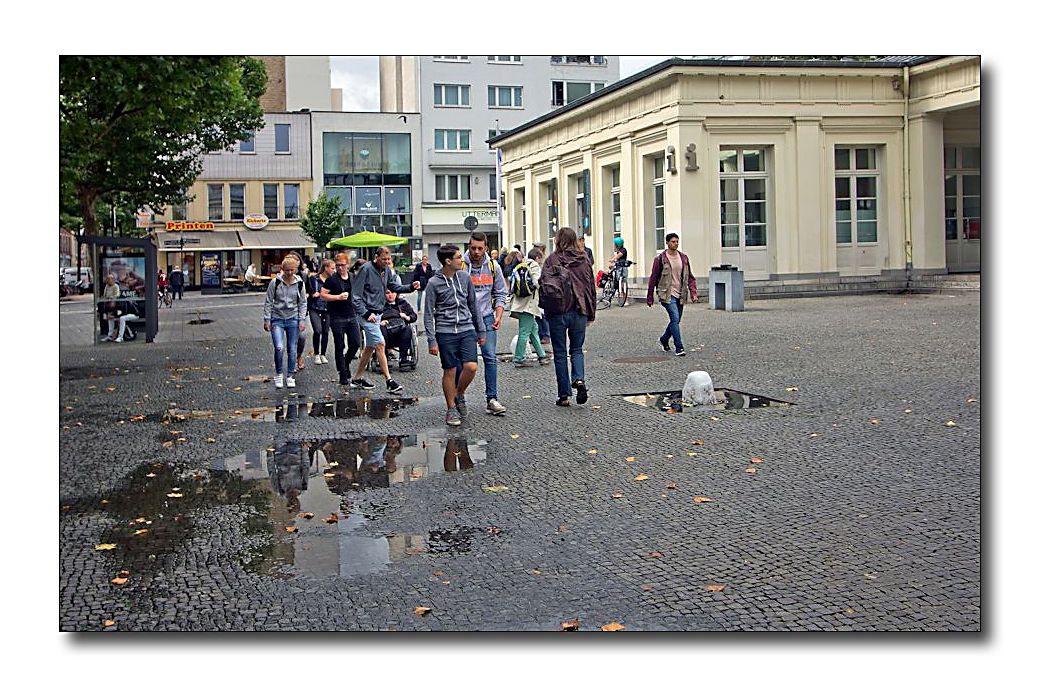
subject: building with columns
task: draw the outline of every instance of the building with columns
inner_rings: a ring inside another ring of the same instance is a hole
[[[502,153],[503,244],[551,243],[557,226],[582,227],[595,254],[595,268],[605,268],[615,236],[622,236],[634,263],[629,275],[645,280],[668,232],[677,232],[701,285],[706,282],[710,267],[724,263],[739,266],[747,283],[795,285],[811,290],[841,283],[867,288],[892,279],[980,270],[981,215],[980,56],[899,57],[867,62],[850,60],[754,61],[670,59],[490,139]]]

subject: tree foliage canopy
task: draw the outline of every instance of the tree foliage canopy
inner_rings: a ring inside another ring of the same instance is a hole
[[[323,193],[309,203],[300,222],[301,230],[313,240],[320,250],[324,250],[328,242],[339,233],[344,219],[349,210],[340,206],[341,197],[333,196]]]
[[[146,205],[158,207],[185,201],[187,191],[202,169],[201,153],[225,149],[263,126],[263,115],[259,100],[268,82],[263,62],[247,57],[208,57],[62,56],[59,67],[60,146],[60,190],[62,211],[74,217],[79,216],[88,235],[97,234],[95,204],[100,198],[110,202],[120,199],[134,208]]]

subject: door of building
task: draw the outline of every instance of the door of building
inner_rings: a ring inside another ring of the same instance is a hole
[[[769,277],[768,220],[767,194],[768,182],[766,150],[761,148],[746,148],[742,149],[720,149],[720,196],[721,262],[740,266],[746,280],[765,280]]]
[[[949,272],[979,272],[981,265],[981,192],[980,146],[950,146],[945,148],[945,235],[947,268]]]
[[[880,166],[876,147],[836,147],[835,152],[835,219],[837,270],[841,276],[856,276],[879,275],[881,271],[881,258],[884,252],[880,245],[879,216]]]

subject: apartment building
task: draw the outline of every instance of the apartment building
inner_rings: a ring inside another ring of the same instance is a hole
[[[500,247],[500,186],[497,176],[497,154],[485,141],[529,120],[592,95],[619,79],[619,60],[614,56],[438,56],[384,56],[380,58],[380,95],[382,112],[419,112],[421,120],[420,197],[419,213],[424,249],[431,257],[441,243],[465,244],[473,229],[488,233],[492,247]]]
[[[799,288],[874,287],[883,282],[947,273],[980,271],[982,230],[981,60],[979,56],[903,56],[874,61],[754,61],[670,59],[519,126],[491,141],[500,151],[504,195],[504,242],[528,246],[537,241],[550,243],[559,225],[584,230],[598,267],[604,269],[615,237],[622,237],[635,264],[629,275],[646,279],[668,232],[676,232],[701,284],[707,283],[709,267],[723,263],[739,266],[748,283]]]

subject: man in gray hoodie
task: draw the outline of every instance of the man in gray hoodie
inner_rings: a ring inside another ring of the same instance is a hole
[[[406,293],[419,288],[420,284],[417,280],[409,286],[403,285],[391,265],[392,261],[389,249],[385,246],[377,248],[374,259],[363,266],[352,280],[352,300],[365,340],[365,345],[356,368],[355,376],[351,382],[351,386],[369,389],[376,386],[364,378],[365,371],[374,352],[377,356],[381,371],[386,383],[387,391],[392,394],[401,394],[403,390],[401,385],[391,378],[386,358],[385,341],[382,334],[380,322],[386,302],[386,292],[389,290],[400,293]]]
[[[506,407],[499,402],[497,395],[497,332],[500,326],[508,295],[506,283],[502,270],[498,263],[487,254],[487,236],[481,232],[475,232],[471,235],[467,253],[464,257],[464,270],[470,277],[475,289],[479,313],[482,317],[487,334],[485,343],[481,345],[481,353],[484,369],[486,408],[487,413],[498,416],[506,413]]]
[[[442,245],[436,253],[443,269],[435,272],[427,283],[424,311],[424,325],[430,354],[440,357],[443,370],[442,387],[447,407],[446,423],[451,426],[460,426],[466,412],[465,391],[475,376],[477,368],[477,346],[486,343],[486,332],[483,320],[478,311],[475,289],[470,279],[459,273],[463,266],[461,251],[453,245]]]

